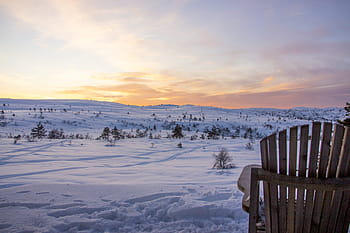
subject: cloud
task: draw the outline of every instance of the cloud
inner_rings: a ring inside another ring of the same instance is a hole
[[[284,59],[294,57],[312,57],[316,56],[320,59],[327,59],[335,57],[344,57],[350,53],[350,41],[333,41],[329,42],[319,41],[304,41],[302,42],[294,42],[286,44],[283,46],[273,48],[263,52],[262,57],[272,59]]]
[[[270,77],[265,78],[262,82],[263,85],[266,85],[272,82],[274,79],[271,75]]]
[[[213,105],[231,108],[240,107],[246,108],[251,107],[267,107],[288,108],[301,106],[312,107],[342,106],[350,97],[349,91],[350,85],[346,86],[338,86],[318,88],[309,88],[291,89],[278,91],[274,91],[255,93],[237,93],[211,96],[206,100]]]
[[[98,73],[93,75],[92,78],[96,79],[109,80],[113,80],[129,78],[129,77],[136,78],[143,78],[149,75],[149,74],[142,72],[120,72],[116,73]]]
[[[333,106],[342,106],[350,98],[350,94],[348,91],[350,88],[349,84],[329,82],[325,82],[323,77],[310,80],[291,80],[287,82],[277,82],[275,77],[269,76],[261,79],[256,84],[256,88],[252,89],[233,91],[229,91],[218,89],[216,92],[212,91],[207,92],[201,87],[205,84],[210,85],[213,81],[202,79],[171,81],[158,86],[153,86],[152,83],[144,82],[139,82],[125,81],[121,84],[93,86],[82,86],[76,89],[62,91],[61,94],[72,96],[88,96],[93,99],[105,99],[126,104],[145,105],[168,104],[189,104],[213,106],[217,106],[229,108],[256,107],[269,107],[288,108],[300,106],[312,106],[316,107]]]
[[[83,51],[99,57],[100,59],[121,71],[126,70],[145,70],[149,69],[158,70],[176,63],[185,63],[183,56],[196,57],[190,47],[202,40],[208,40],[207,31],[195,32],[191,26],[184,23],[185,18],[181,14],[181,9],[191,1],[167,1],[167,5],[157,1],[142,2],[138,1],[111,2],[90,1],[86,5],[86,1],[54,0],[43,1],[31,0],[26,1],[14,0],[12,1],[1,1],[0,6],[4,7],[10,15],[36,32],[37,37],[35,41],[57,50],[68,50]],[[52,41],[60,41],[60,48]],[[162,60],[162,65],[158,62]]]

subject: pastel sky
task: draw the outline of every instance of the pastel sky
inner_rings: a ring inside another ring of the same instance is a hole
[[[350,1],[326,0],[305,1],[269,0],[244,1],[228,0],[0,0],[0,98],[48,99],[81,99],[102,100],[137,105],[174,104],[191,104],[231,108],[264,107],[288,108],[299,106],[317,107],[344,106],[350,97]]]

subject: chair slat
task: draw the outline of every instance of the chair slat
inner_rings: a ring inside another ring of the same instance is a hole
[[[342,205],[340,212],[341,213],[345,213],[344,216],[346,216],[342,219],[341,216],[343,216],[343,214],[341,214],[340,213],[340,218],[337,218],[342,220],[343,221],[339,221],[337,224],[337,227],[335,232],[337,232],[338,228],[338,226],[342,228],[343,229],[339,232],[346,233],[348,233],[349,229],[350,219],[350,192],[348,191],[344,192],[344,193]]]
[[[275,184],[270,184],[270,194],[271,214],[271,228],[272,232],[278,232],[278,210],[279,212],[278,203],[278,186]],[[268,137],[269,152],[268,161],[269,167],[269,171],[276,173],[277,173],[277,153],[276,138],[276,134],[273,134]]]
[[[287,175],[287,135],[286,130],[282,130],[284,131],[279,132],[278,140],[279,146],[279,174]],[[280,197],[279,222],[279,232],[286,232],[287,218],[287,188],[285,185],[281,185],[280,188]]]
[[[266,231],[267,233],[271,233],[271,221],[270,212],[271,214],[270,207],[270,186],[267,182],[263,182],[264,199],[265,219],[265,223]],[[263,138],[260,143],[261,159],[262,163],[262,167],[264,170],[268,170],[268,143],[267,138]]]
[[[297,132],[298,128],[293,126],[290,130],[290,134],[289,155],[289,167],[288,172],[290,176],[296,176],[296,171],[297,151]],[[291,187],[288,187],[288,199],[287,220],[287,232],[294,232],[295,226],[295,188]]]
[[[329,227],[333,229],[335,222],[336,224],[336,219],[338,215],[338,211],[340,206],[340,202],[342,198],[342,193],[336,192],[327,191],[325,192],[321,218],[320,233],[328,232],[328,228],[328,224],[332,224]],[[342,141],[344,133],[344,129],[341,125],[336,125],[334,130],[334,134],[332,142],[329,162],[327,174],[327,178],[332,178],[336,177],[336,174],[340,156],[342,144]],[[333,198],[333,194],[336,199],[334,199]]]
[[[329,159],[330,148],[331,144],[332,124],[330,123],[324,123],[323,138],[322,136],[321,152],[320,157],[319,168],[318,177],[321,178],[326,178],[327,170]]]
[[[299,157],[298,176],[302,177],[306,177],[307,154],[308,152],[308,139],[309,127],[308,125],[304,125],[301,127],[300,144]],[[303,228],[304,212],[305,212],[304,203],[304,197],[305,189],[301,188],[298,188],[297,196],[296,209],[296,232],[302,232]]]
[[[326,174],[327,170],[329,154],[330,150],[330,143],[332,131],[332,124],[330,123],[324,123],[323,126],[320,157],[319,162],[319,167],[317,177],[320,178],[326,178]],[[314,214],[313,212],[311,231],[312,233],[316,233],[320,230],[318,228],[320,225],[321,218],[324,196],[324,192],[320,191],[316,191],[315,195],[314,208]]]
[[[308,173],[308,177],[316,177],[317,167],[317,161],[318,157],[320,140],[321,124],[320,122],[314,122],[312,126],[311,146],[310,150],[309,163]],[[314,204],[314,197],[315,191],[313,190],[307,190],[306,197],[306,202],[305,211],[303,232],[310,232],[311,227],[312,215],[312,211],[308,210],[313,210]]]
[[[346,177],[350,176],[350,127],[346,127],[341,151],[340,160],[337,172],[336,177]],[[337,219],[337,223],[335,228],[336,232],[347,232],[349,227],[350,219],[350,192],[348,191],[347,191],[343,193],[343,197],[341,203],[341,208],[339,212],[339,215]]]

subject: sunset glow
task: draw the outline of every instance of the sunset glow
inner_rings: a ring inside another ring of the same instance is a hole
[[[321,107],[343,106],[350,98],[350,2],[345,0],[329,1],[241,1],[181,0],[117,1],[25,0],[0,0],[0,98],[49,99],[84,99],[110,101],[135,105],[178,104],[192,104],[230,108],[263,107],[289,108],[299,106]]]

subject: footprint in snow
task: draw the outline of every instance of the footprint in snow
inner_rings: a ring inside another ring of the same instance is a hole
[[[15,192],[20,194],[25,193],[29,193],[31,191],[18,191],[20,192]]]
[[[38,195],[49,194],[51,192],[37,192],[39,193],[35,193]]]
[[[8,228],[12,226],[11,224],[0,224],[0,230]]]
[[[62,196],[67,197],[72,197],[72,195],[68,194],[61,194]]]

